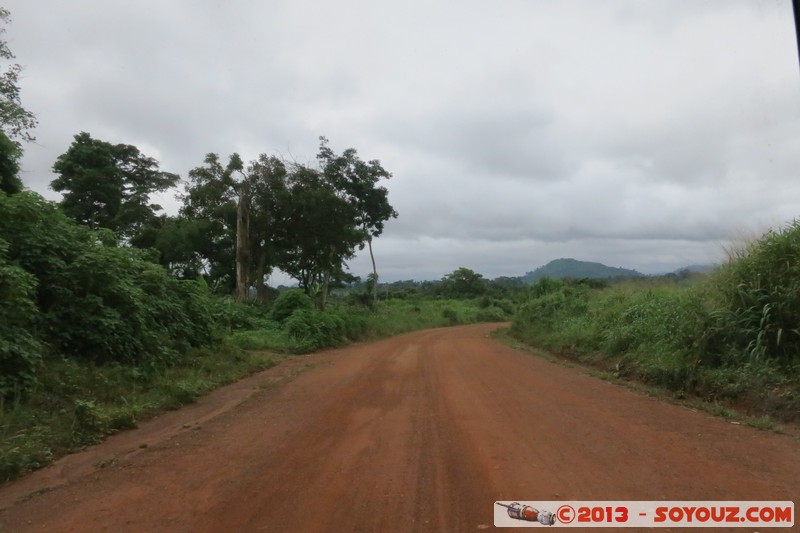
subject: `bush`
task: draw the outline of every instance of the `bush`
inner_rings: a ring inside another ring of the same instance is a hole
[[[301,289],[291,289],[284,292],[277,298],[272,307],[271,314],[273,320],[282,323],[293,314],[296,310],[312,310],[314,307],[313,301]]]
[[[5,249],[7,260],[16,270],[1,267],[6,276],[14,275],[19,283],[14,297],[18,300],[35,289],[35,299],[38,310],[37,330],[42,340],[60,354],[103,362],[123,362],[140,364],[147,361],[169,362],[189,347],[210,344],[213,340],[213,317],[209,310],[211,303],[207,291],[195,282],[174,280],[161,266],[154,263],[150,252],[117,246],[114,234],[106,230],[93,231],[69,219],[53,204],[32,193],[22,192],[12,196],[0,195],[0,237],[8,243]],[[27,355],[33,353],[36,338],[28,321],[26,328],[29,338],[16,334],[17,354],[21,345]]]
[[[243,303],[236,302],[230,297],[224,298],[214,298],[211,311],[213,316],[214,323],[220,328],[229,332],[237,330],[250,330],[262,328],[273,322],[270,319],[271,313],[267,305],[250,301]]]
[[[476,316],[476,320],[480,322],[503,322],[508,320],[508,316],[503,309],[495,306],[491,306],[483,309],[480,309]]]
[[[346,340],[345,331],[345,323],[339,316],[314,309],[301,309],[293,313],[285,322],[285,328],[291,338],[295,341],[300,352],[310,352],[321,348],[340,345]]]
[[[39,317],[37,308],[32,298],[35,293],[35,279],[23,270],[7,264],[4,257],[8,245],[0,238],[0,397],[10,396],[14,391],[23,389],[35,382],[35,371],[41,360],[41,347],[36,330],[36,323]]]
[[[74,399],[73,422],[73,436],[74,444],[78,446],[97,442],[108,429],[108,421],[102,409],[92,400]]]

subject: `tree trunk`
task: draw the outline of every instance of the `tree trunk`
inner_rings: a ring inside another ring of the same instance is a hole
[[[249,226],[250,208],[247,187],[242,182],[237,207],[237,228],[236,251],[236,285],[235,300],[242,303],[248,299],[248,274],[250,270]]]
[[[257,301],[264,304],[268,298],[268,294],[267,287],[265,282],[267,253],[266,245],[259,249],[259,253],[255,279],[256,287],[256,293]]]
[[[326,271],[323,276],[322,286],[321,293],[319,297],[319,306],[320,310],[324,311],[327,303],[327,299],[329,288],[330,276],[331,278],[330,272]]]
[[[371,259],[373,270],[373,280],[372,295],[373,307],[377,306],[378,274],[376,268],[376,264],[371,244],[372,240],[372,236],[369,236],[367,241]]]

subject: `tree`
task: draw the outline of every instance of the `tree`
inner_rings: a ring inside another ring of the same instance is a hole
[[[160,171],[156,160],[142,154],[135,146],[122,144],[113,145],[107,142],[94,139],[86,131],[76,135],[69,149],[56,160],[53,169],[59,175],[50,185],[53,190],[64,193],[60,206],[68,216],[93,229],[102,228],[112,229],[125,239],[134,238],[141,229],[156,216],[156,211],[162,210],[159,205],[149,203],[149,195],[172,188],[179,179],[177,175]]]
[[[238,154],[232,154],[227,165],[223,167],[217,154],[208,154],[204,166],[193,169],[189,174],[191,182],[187,189],[181,214],[191,220],[206,220],[210,225],[210,239],[219,245],[204,256],[220,271],[227,271],[236,280],[234,286],[236,298],[241,301],[247,299],[249,289],[254,283],[259,300],[264,301],[267,297],[266,278],[277,262],[277,247],[282,217],[281,210],[285,209],[286,195],[286,167],[279,159],[262,154],[259,159],[250,163],[246,169]]]
[[[472,298],[481,296],[487,292],[487,282],[482,275],[464,267],[461,267],[442,278],[440,289],[443,294],[448,297],[459,298]]]
[[[191,219],[181,216],[177,217],[162,215],[148,222],[130,243],[133,247],[144,249],[151,248],[157,250],[159,255],[158,262],[163,266],[173,275],[180,279],[195,279],[205,271],[207,251],[214,245],[210,237],[211,233],[212,222],[204,219]]]
[[[196,250],[208,264],[210,281],[216,284],[227,280],[228,289],[236,290],[236,264],[241,258],[237,256],[237,228],[239,224],[239,200],[234,173],[242,169],[241,158],[235,153],[230,156],[227,165],[223,166],[218,154],[210,153],[205,156],[204,164],[189,171],[189,179],[183,199],[184,204],[180,211],[182,217],[195,221],[204,221],[208,224],[206,237],[207,243]]]
[[[257,299],[262,302],[266,301],[268,292],[266,281],[273,268],[277,265],[282,244],[287,238],[284,225],[288,209],[289,193],[287,181],[288,175],[285,163],[276,157],[261,154],[259,159],[250,163],[247,172],[249,182],[250,208],[250,219],[249,223],[251,255],[254,259],[252,266],[252,280],[255,284]]]
[[[341,155],[337,155],[331,150],[325,137],[320,137],[320,147],[317,157],[322,167],[324,175],[338,193],[352,206],[355,216],[355,224],[363,234],[363,238],[359,245],[362,250],[365,244],[369,250],[373,271],[371,278],[373,306],[377,300],[377,290],[379,278],[372,247],[372,239],[382,234],[385,222],[391,218],[396,218],[398,214],[388,201],[388,189],[378,185],[379,180],[391,178],[391,174],[383,168],[378,160],[364,161],[359,158],[355,149],[351,148],[344,151]]]
[[[301,165],[295,165],[288,176],[288,201],[285,213],[284,246],[281,251],[280,268],[296,279],[308,295],[317,298],[318,307],[324,308],[332,281],[346,277],[343,271],[346,260],[352,258],[359,243],[363,242],[363,233],[356,224],[357,214],[353,205],[339,195],[331,183],[317,170]]]
[[[194,250],[207,266],[207,275],[212,285],[224,285],[230,290],[234,289],[237,204],[237,200],[231,176],[233,169],[230,165],[224,168],[217,154],[209,153],[204,160],[204,164],[189,171],[189,178],[183,198],[183,205],[180,210],[180,216],[188,220],[206,222],[206,239],[196,244]]]
[[[18,175],[20,169],[19,160],[21,156],[21,152],[19,146],[8,138],[4,133],[0,131],[0,190],[8,194],[14,194],[19,192],[23,189],[23,185]]]
[[[344,283],[353,278],[344,272],[345,261],[353,257],[357,247],[371,246],[371,239],[382,232],[384,220],[398,215],[388,203],[387,189],[376,185],[379,180],[390,176],[377,161],[362,162],[352,148],[339,157],[327,148],[323,138],[319,158],[321,169],[314,169],[304,165],[287,163],[275,157],[262,154],[245,167],[238,154],[232,154],[224,167],[217,154],[208,154],[204,165],[189,172],[190,182],[186,190],[181,216],[187,219],[209,223],[209,239],[215,246],[204,255],[215,275],[224,272],[236,281],[231,287],[240,301],[247,298],[251,287],[255,286],[258,298],[262,301],[267,297],[266,279],[274,267],[278,267],[296,279],[309,296],[317,297],[317,304],[323,308],[330,288],[337,283]]]
[[[0,74],[0,128],[1,132],[19,147],[19,139],[26,141],[36,140],[30,131],[35,128],[37,121],[34,114],[27,110],[21,105],[20,92],[18,85],[19,77],[22,67],[16,63],[10,63]],[[0,59],[11,62],[15,57],[5,40],[0,38]],[[4,25],[10,22],[10,13],[7,9],[0,7],[0,20]],[[3,26],[0,30],[0,36],[7,30]]]

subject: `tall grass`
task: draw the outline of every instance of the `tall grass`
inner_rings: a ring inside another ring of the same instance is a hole
[[[519,339],[561,352],[567,351],[586,361],[600,365],[621,375],[643,380],[685,394],[694,394],[710,400],[723,400],[757,414],[767,413],[785,420],[800,421],[800,235],[800,225],[796,222],[779,231],[772,231],[732,254],[730,261],[705,278],[687,285],[665,283],[641,282],[596,289],[577,283],[543,280],[532,287],[513,322],[512,334]]]

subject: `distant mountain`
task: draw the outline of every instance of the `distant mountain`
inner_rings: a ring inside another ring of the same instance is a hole
[[[689,265],[679,269],[672,273],[677,274],[683,271],[689,271],[689,272],[706,274],[712,272],[716,267],[716,265]]]
[[[643,277],[644,275],[635,270],[607,266],[602,263],[581,261],[569,258],[564,258],[551,261],[545,265],[525,274],[521,278],[524,283],[532,283],[543,277],[548,277],[553,279],[570,278],[580,279],[585,278],[602,279],[622,277]]]

